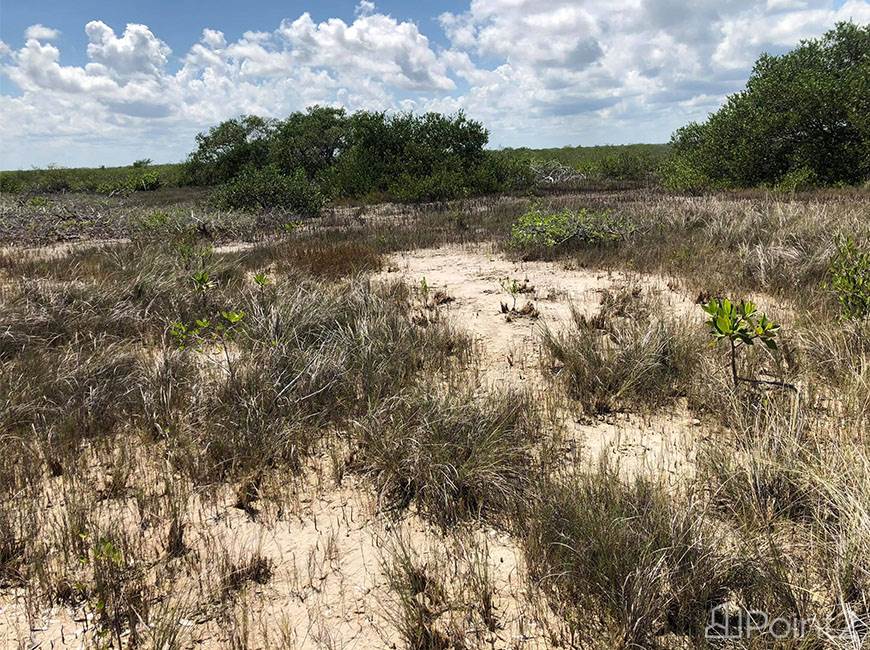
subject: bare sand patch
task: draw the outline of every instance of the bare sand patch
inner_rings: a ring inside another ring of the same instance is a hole
[[[423,249],[393,255],[381,277],[402,276],[411,286],[422,287],[424,282],[428,292],[442,291],[454,299],[439,307],[451,322],[471,335],[475,341],[481,379],[490,386],[523,388],[531,391],[544,400],[551,398],[554,389],[543,375],[541,364],[541,327],[557,329],[570,323],[572,306],[587,317],[598,312],[603,292],[637,286],[656,295],[664,305],[682,315],[698,311],[693,298],[665,277],[616,271],[567,267],[564,262],[511,260],[490,245],[468,246],[451,246]],[[581,457],[594,461],[601,452],[609,453],[627,469],[666,469],[673,473],[684,470],[693,432],[693,419],[683,405],[677,405],[672,413],[642,416],[629,414],[591,420],[572,410],[569,405],[560,405],[561,417],[564,428],[566,459]],[[512,308],[513,296],[503,287],[514,280],[526,288],[516,299],[518,309],[527,301],[533,302],[537,317],[506,317],[501,308],[503,302]]]

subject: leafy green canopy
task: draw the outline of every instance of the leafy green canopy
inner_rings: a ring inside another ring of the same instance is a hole
[[[245,116],[224,122],[197,136],[197,149],[190,155],[185,166],[193,183],[208,185],[227,183],[240,176],[244,170],[271,168],[283,175],[298,179],[300,172],[326,197],[361,197],[385,195],[402,200],[436,200],[523,187],[531,181],[528,169],[507,158],[485,150],[489,135],[481,123],[469,119],[461,112],[454,115],[369,112],[364,111],[348,114],[342,109],[317,106],[292,114],[284,120],[271,120],[253,116]]]
[[[670,166],[674,182],[728,186],[754,186],[764,184],[780,184],[791,188],[815,184],[861,183],[870,176],[870,26],[841,23],[819,39],[803,41],[797,48],[781,56],[762,55],[757,61],[744,90],[729,97],[724,106],[703,123],[691,123],[675,132],[671,140],[674,156]]]

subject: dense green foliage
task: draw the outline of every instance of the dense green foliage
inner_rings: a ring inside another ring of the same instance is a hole
[[[324,201],[315,183],[309,180],[301,168],[289,175],[282,174],[274,164],[259,168],[245,167],[240,174],[217,188],[213,196],[219,207],[252,211],[269,210],[277,208],[289,210],[301,216],[313,216],[319,213]]]
[[[440,200],[525,187],[532,181],[527,167],[513,158],[487,151],[488,133],[480,123],[465,117],[461,112],[452,116],[430,113],[419,115],[408,113],[392,114],[361,111],[349,115],[342,109],[315,106],[280,121],[248,116],[226,121],[197,136],[197,147],[186,163],[187,172],[194,183],[207,185],[231,183],[217,192],[224,197],[237,195],[242,186],[233,180],[241,176],[248,191],[263,189],[269,196],[251,196],[243,201],[231,200],[233,206],[254,209],[276,204],[275,193],[255,181],[255,176],[245,169],[270,167],[269,178],[275,180],[278,175],[293,179],[298,187],[303,175],[323,197],[350,198],[388,197],[403,201]],[[297,207],[293,200],[283,207]]]
[[[105,194],[134,191],[148,191],[163,187],[178,187],[187,183],[181,165],[177,164],[151,165],[143,160],[124,167],[76,168],[51,167],[44,169],[9,171],[0,171],[0,192],[20,192],[27,191],[51,193],[56,192],[93,192]]]
[[[600,244],[620,240],[629,235],[632,229],[631,224],[606,212],[594,212],[584,209],[575,210],[565,209],[559,212],[546,212],[535,206],[518,218],[512,226],[510,244],[512,248],[523,250],[527,253],[539,253],[569,246],[585,244]]]
[[[738,186],[777,185],[787,190],[802,189],[818,184],[858,184],[870,176],[870,26],[842,23],[819,39],[803,41],[797,48],[781,56],[762,55],[757,61],[744,90],[729,97],[725,105],[702,124],[692,123],[676,131],[671,142],[675,158],[665,167],[665,184],[672,189],[694,189],[700,185]]]
[[[860,319],[870,317],[870,250],[858,248],[853,239],[849,238],[840,243],[839,250],[830,267],[830,287],[835,294],[841,307],[844,317],[848,319]]]
[[[602,180],[631,181],[649,181],[654,177],[658,168],[668,156],[670,149],[668,144],[629,144],[621,145],[583,146],[539,149],[520,148],[503,150],[515,158],[537,161],[556,161],[573,169],[589,178]]]

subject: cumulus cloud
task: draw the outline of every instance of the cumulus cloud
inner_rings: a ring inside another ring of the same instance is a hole
[[[295,20],[282,22],[278,32],[291,46],[297,59],[304,64],[331,68],[346,77],[359,78],[379,78],[399,88],[418,90],[452,90],[455,84],[447,75],[446,69],[430,46],[428,38],[411,22],[399,22],[387,15],[363,13],[350,25],[339,19],[332,19],[316,24],[307,12]]]
[[[213,49],[220,49],[226,47],[226,40],[223,32],[216,30],[205,28],[203,31],[201,40],[204,44]]]
[[[360,16],[366,16],[371,14],[375,12],[375,4],[369,0],[361,0],[356,7],[355,11],[355,15]]]
[[[115,76],[123,78],[139,75],[158,75],[164,67],[171,52],[170,48],[153,34],[147,26],[133,23],[127,25],[121,37],[117,37],[113,29],[101,21],[96,20],[86,24],[85,31],[90,41],[87,47],[88,58],[102,65]]]
[[[25,38],[43,41],[47,41],[56,40],[60,35],[60,31],[38,23],[28,27],[25,31]]]
[[[17,167],[50,162],[119,162],[144,155],[160,160],[181,159],[192,146],[195,132],[241,112],[280,116],[316,103],[374,110],[463,110],[488,124],[494,145],[539,145],[666,140],[673,129],[716,108],[727,94],[742,87],[753,61],[763,51],[782,52],[804,38],[820,35],[840,20],[870,21],[869,0],[765,0],[697,0],[612,0],[608,3],[572,0],[472,0],[464,11],[443,14],[423,32],[417,24],[381,13],[371,0],[360,1],[350,22],[337,18],[316,22],[309,13],[285,19],[272,31],[248,31],[234,41],[215,28],[206,27],[187,51],[175,54],[147,25],[129,23],[120,32],[98,19],[85,24],[88,63],[64,66],[53,29],[36,24],[26,30],[24,44],[14,49],[0,40],[0,71],[17,91],[0,97],[0,133],[4,144],[0,167]],[[57,159],[58,152],[77,159]]]

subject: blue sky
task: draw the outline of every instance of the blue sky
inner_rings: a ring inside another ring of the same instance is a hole
[[[298,16],[307,11],[317,22],[335,17],[350,22],[355,18],[356,1],[291,2],[220,0],[163,0],[107,2],[103,0],[58,0],[30,2],[19,0],[4,0],[0,14],[0,39],[14,47],[23,46],[25,29],[34,24],[41,24],[61,30],[61,36],[56,42],[63,52],[64,63],[82,65],[87,62],[86,47],[88,41],[83,28],[88,21],[98,19],[118,29],[131,22],[145,24],[176,52],[184,52],[198,39],[203,28],[208,27],[223,31],[228,39],[237,40],[245,31],[272,30],[285,18]],[[427,32],[431,39],[442,44],[447,42],[438,26],[438,16],[445,11],[459,12],[467,7],[468,2],[420,0],[409,2],[391,1],[377,3],[378,9],[403,20],[413,20],[422,27],[431,27]]]
[[[122,164],[145,156],[161,162],[181,160],[193,146],[193,135],[218,121],[246,112],[279,117],[316,103],[344,106],[349,109],[464,111],[489,126],[492,146],[543,146],[666,141],[673,129],[692,119],[702,119],[742,86],[758,53],[786,51],[803,38],[819,36],[839,20],[870,22],[869,0],[698,0],[691,3],[675,0],[491,0],[343,2],[132,1],[62,0],[40,1],[3,0],[0,19],[0,169],[20,168],[51,163],[66,165]]]

